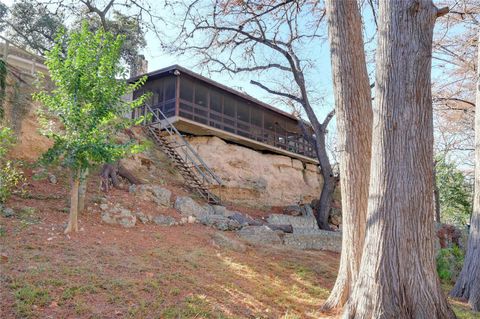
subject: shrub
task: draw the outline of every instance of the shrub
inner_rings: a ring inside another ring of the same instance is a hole
[[[0,203],[4,203],[10,196],[13,190],[24,180],[23,173],[15,162],[7,159],[6,155],[9,149],[13,146],[15,139],[12,130],[9,128],[0,126]]]
[[[453,283],[458,276],[462,268],[464,260],[464,251],[456,245],[451,246],[453,247],[447,248],[441,248],[437,256],[437,272],[440,278],[443,283]]]

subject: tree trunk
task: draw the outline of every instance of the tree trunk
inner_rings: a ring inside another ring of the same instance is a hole
[[[315,208],[316,212],[315,216],[318,224],[319,228],[325,230],[331,230],[328,221],[336,181],[328,156],[326,149],[326,145],[325,141],[326,137],[324,132],[319,131],[315,130],[316,138],[317,157],[321,168],[321,173],[323,180],[323,184],[319,200]]]
[[[362,32],[362,25],[359,8],[356,1],[346,1],[329,0],[325,2],[328,18],[329,34],[337,127],[337,141],[340,153],[340,180],[342,199],[342,250],[339,270],[335,286],[323,307],[324,311],[343,306],[348,298],[358,275],[365,234],[370,169],[372,122],[371,92],[366,65]]]
[[[434,249],[433,204],[433,174],[431,165],[433,160],[433,124],[431,86],[431,64],[433,29],[438,10],[430,0],[384,0],[379,2],[378,29],[378,44],[376,50],[376,91],[374,105],[371,169],[366,234],[358,277],[344,313],[344,318],[399,318],[456,318],[441,288],[436,269]]]
[[[85,203],[85,198],[86,194],[87,186],[88,168],[83,170],[82,171],[80,175],[79,187],[78,200],[78,213],[82,213],[84,211]]]
[[[77,232],[78,230],[78,222],[77,218],[78,214],[78,197],[79,193],[80,175],[80,171],[78,171],[73,174],[72,181],[71,191],[70,208],[69,219],[67,227],[64,232],[66,234],[72,232],[72,231]]]
[[[467,247],[467,251],[463,267],[461,272],[453,289],[450,294],[453,297],[466,298],[470,307],[475,311],[480,311],[480,112],[475,112],[475,184],[473,210],[470,225],[470,232]],[[477,79],[476,102],[476,106],[480,105],[480,42],[478,43]],[[479,33],[479,41],[480,41],[480,31]]]

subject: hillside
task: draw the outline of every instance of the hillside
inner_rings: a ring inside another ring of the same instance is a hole
[[[218,246],[211,237],[219,231],[196,223],[176,226],[162,226],[138,223],[134,228],[127,229],[102,223],[98,209],[99,200],[105,197],[108,201],[122,203],[125,207],[140,206],[143,211],[178,217],[171,209],[160,209],[148,202],[136,202],[132,194],[123,190],[113,190],[104,196],[98,189],[98,177],[94,175],[89,179],[88,209],[80,218],[81,232],[68,236],[63,235],[66,218],[66,176],[57,175],[58,184],[51,184],[48,179],[37,175],[34,179],[30,168],[27,177],[29,182],[27,192],[21,196],[15,196],[6,204],[15,210],[14,216],[1,216],[2,260],[2,301],[0,318],[59,318],[242,318],[253,317],[276,318],[318,318],[318,306],[333,284],[339,255],[329,252],[311,252],[247,245],[245,250],[238,251]],[[233,233],[221,232],[230,238],[236,238]],[[181,191],[180,187],[173,185],[172,190]]]
[[[67,193],[68,177],[60,170],[47,171],[26,163],[27,186],[24,193],[13,196],[6,205],[14,210],[13,216],[4,214],[0,217],[1,227],[1,318],[335,318],[335,314],[319,313],[319,307],[334,283],[339,257],[337,253],[322,251],[305,251],[262,245],[251,245],[241,239],[233,232],[222,232],[198,223],[168,226],[137,223],[132,229],[104,223],[101,217],[101,203],[117,203],[128,209],[137,209],[156,216],[170,216],[178,220],[182,216],[172,208],[163,208],[147,200],[140,200],[127,190],[112,189],[107,195],[99,191],[97,172],[92,172],[88,183],[87,210],[80,217],[80,232],[67,236],[62,233],[67,219]],[[173,197],[189,194],[181,179],[157,150],[153,149],[128,163],[144,179],[158,183],[172,191]],[[266,215],[267,211],[254,210],[240,207],[228,207],[259,217]],[[460,303],[456,308],[461,318],[473,318]],[[153,158],[157,159],[148,169],[140,164],[147,163]],[[53,174],[58,181],[53,185],[48,174]]]

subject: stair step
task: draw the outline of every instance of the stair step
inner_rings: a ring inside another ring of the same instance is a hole
[[[208,202],[214,204],[220,204],[220,199],[215,195],[210,192],[208,188],[209,180],[206,176],[201,176],[205,173],[199,171],[200,168],[205,168],[205,171],[209,172],[208,168],[201,164],[196,164],[190,159],[178,152],[179,148],[187,147],[187,144],[180,144],[176,141],[171,141],[168,137],[168,135],[162,135],[162,129],[148,124],[145,129],[160,148],[173,162],[176,168],[184,178],[186,186],[195,191]],[[184,136],[181,134],[177,134],[177,132],[171,124],[168,130],[169,135]],[[199,156],[193,153],[193,156]]]

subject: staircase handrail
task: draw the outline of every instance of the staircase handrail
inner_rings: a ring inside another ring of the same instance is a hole
[[[219,185],[223,185],[223,181],[212,171],[190,144],[177,129],[168,119],[164,113],[158,108],[156,109],[164,119],[162,120],[147,102],[143,105],[147,108],[144,109],[147,110],[157,119],[158,123],[160,123],[164,120],[167,125],[166,130],[170,136],[175,137],[176,134],[188,149],[199,162],[208,173]],[[194,166],[197,171],[203,176],[205,176],[204,171],[200,169],[194,160],[189,156],[188,152],[185,152],[185,155],[190,159]],[[146,125],[146,116],[144,116],[144,122]],[[173,130],[174,134],[170,131]],[[157,123],[156,121],[152,123]],[[145,115],[147,115],[145,111]]]

